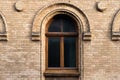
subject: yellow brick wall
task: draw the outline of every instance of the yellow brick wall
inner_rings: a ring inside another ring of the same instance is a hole
[[[83,61],[84,65],[82,65],[83,69],[82,70],[82,80],[120,80],[120,41],[113,41],[111,40],[111,36],[112,22],[116,13],[117,13],[120,8],[120,0],[0,0],[0,10],[4,16],[6,20],[7,28],[6,26],[7,36],[7,41],[0,41],[0,80],[44,80],[43,71],[44,73],[45,67],[45,47],[44,45],[41,47],[42,44],[45,44],[44,39],[44,29],[43,27],[42,37],[43,41],[33,41],[31,40],[32,28],[32,24],[35,16],[38,12],[41,9],[45,6],[46,6],[52,3],[59,3],[57,2],[68,3],[74,5],[83,11],[87,17],[88,21],[89,20],[91,32],[92,38],[91,36],[91,41],[83,41],[83,54],[82,52]],[[0,16],[0,31],[2,31],[4,25]],[[105,10],[101,11],[97,10],[97,6],[102,10],[105,6]],[[22,8],[22,11],[17,11],[16,8],[20,8],[18,7]],[[18,3],[18,6],[15,6],[16,3]],[[23,4],[17,2],[21,1]],[[118,28],[119,30],[118,31],[120,32],[120,28]],[[97,5],[102,4],[99,6]],[[120,16],[119,19],[120,21]]]

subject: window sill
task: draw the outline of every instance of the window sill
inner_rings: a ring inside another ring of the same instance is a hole
[[[47,70],[44,72],[44,76],[47,77],[79,77],[80,75],[81,74],[77,71],[73,70],[67,71],[63,70],[59,70],[53,71],[55,70],[51,71],[53,70]]]

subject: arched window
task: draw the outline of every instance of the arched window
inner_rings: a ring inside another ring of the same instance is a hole
[[[51,80],[60,78],[59,80],[63,80],[65,79],[58,77],[60,76],[62,77],[67,76],[69,80],[78,80],[78,77],[82,78],[84,74],[83,71],[84,66],[81,66],[84,64],[83,53],[84,55],[83,43],[82,45],[83,41],[82,40],[86,41],[90,41],[91,39],[90,26],[87,17],[82,10],[74,5],[67,3],[51,3],[39,10],[34,19],[32,29],[32,38],[30,38],[34,41],[40,41],[40,70],[41,74],[44,74],[44,76],[40,75],[42,76],[41,80],[45,77],[46,80]],[[66,79],[64,80],[67,80],[67,77]],[[52,78],[55,77],[57,78]],[[73,78],[74,76],[74,79]]]
[[[77,68],[78,62],[77,64],[78,50],[77,52],[78,48],[78,36],[77,25],[73,18],[72,18],[67,15],[63,14],[59,14],[59,15],[54,16],[49,22],[47,26],[48,26],[46,30],[46,60],[47,58],[46,63],[47,70],[48,69],[52,69],[69,70],[76,70]]]

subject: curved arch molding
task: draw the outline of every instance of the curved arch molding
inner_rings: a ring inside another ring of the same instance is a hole
[[[45,21],[49,21],[52,17],[58,14],[65,14],[69,15],[74,18],[77,22],[79,26],[79,33],[83,35],[82,36],[83,40],[88,41],[92,40],[91,39],[90,27],[89,22],[86,16],[80,9],[75,6],[71,4],[65,3],[58,3],[54,4],[48,5],[41,9],[39,11],[36,15],[33,22],[32,31],[32,40],[35,41],[39,41],[41,38],[40,39],[41,35],[41,31],[42,29],[40,28],[44,27],[43,24],[45,24]]]
[[[113,41],[120,41],[120,8],[115,15],[113,20],[112,27],[112,36],[111,36]]]
[[[3,22],[3,26],[4,24],[3,28],[4,28],[0,33],[0,41],[7,41],[7,30],[6,32],[7,23],[5,17],[0,10],[0,16]]]

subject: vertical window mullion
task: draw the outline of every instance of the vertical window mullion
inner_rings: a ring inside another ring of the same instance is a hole
[[[60,59],[61,63],[60,61],[61,67],[62,68],[64,68],[64,39],[62,35],[61,39],[61,43],[60,41],[61,47],[59,48],[61,48],[60,52],[61,50],[60,55],[61,53],[60,57],[61,61]],[[60,24],[61,28],[61,34],[63,31],[63,19],[61,19],[61,26]]]
[[[61,51],[60,54],[60,60],[61,58],[60,63],[62,69],[64,66],[64,37],[61,37],[60,46],[61,49],[59,50]]]

